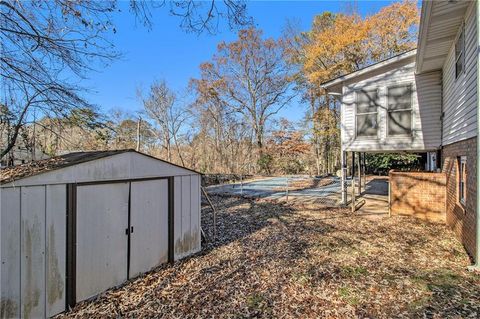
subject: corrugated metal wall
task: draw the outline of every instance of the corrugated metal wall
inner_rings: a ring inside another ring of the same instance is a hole
[[[189,176],[180,176],[174,178],[174,183],[175,207],[174,211],[175,217],[174,225],[175,229],[174,231],[175,255],[175,260],[179,259],[199,251],[201,247],[200,220],[200,175],[191,175]]]
[[[65,231],[66,227],[65,204],[65,185],[41,186],[10,188],[2,188],[0,208],[1,222],[1,289],[1,318],[33,318],[50,316],[63,310],[65,303]]]

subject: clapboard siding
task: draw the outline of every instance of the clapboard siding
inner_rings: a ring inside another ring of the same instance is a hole
[[[383,68],[344,83],[343,89],[341,130],[342,142],[342,149],[346,151],[424,151],[438,149],[441,144],[441,71],[432,72],[419,75],[415,75],[415,64],[414,57],[385,66]],[[387,137],[387,89],[391,86],[411,83],[413,91],[412,104],[413,111],[412,128],[412,136],[406,137]],[[373,138],[355,138],[355,92],[361,89],[368,90],[377,89],[379,93],[378,126],[378,135]]]
[[[443,145],[447,145],[476,136],[477,124],[477,53],[477,41],[476,12],[474,2],[468,9],[465,16],[465,71],[456,80],[455,75],[455,44],[452,45],[443,67],[443,97],[444,105],[443,136]]]

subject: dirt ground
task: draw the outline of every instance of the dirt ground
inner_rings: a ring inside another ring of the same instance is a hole
[[[97,317],[216,318],[353,318],[361,317],[380,318],[480,318],[480,276],[465,270],[470,261],[461,245],[444,225],[427,223],[406,217],[383,218],[374,220],[349,213],[348,209],[324,210],[313,207],[293,207],[275,202],[227,197],[213,197],[221,212],[218,216],[218,241],[204,245],[203,252],[172,265],[166,265],[117,289],[105,293],[93,301],[78,304],[66,317],[92,318]],[[208,209],[204,209],[202,225],[207,234],[212,235],[212,215]]]

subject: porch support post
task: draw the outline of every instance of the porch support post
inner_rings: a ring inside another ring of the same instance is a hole
[[[347,169],[347,154],[346,152],[342,150],[341,153],[341,199],[342,205],[347,205],[347,185],[346,181]]]
[[[362,189],[362,172],[361,161],[362,153],[358,153],[357,159],[358,173],[358,194],[361,195]]]
[[[351,209],[352,213],[355,212],[355,171],[355,152],[352,152],[352,162],[351,180]]]
[[[366,191],[366,154],[364,151],[363,155],[363,159],[362,163],[363,169],[363,190]]]

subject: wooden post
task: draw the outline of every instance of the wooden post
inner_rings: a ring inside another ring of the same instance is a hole
[[[391,176],[389,172],[388,187],[388,214],[390,218],[391,216]]]
[[[351,178],[352,182],[351,189],[351,209],[352,213],[355,212],[355,154],[356,153],[352,152],[352,167]]]

